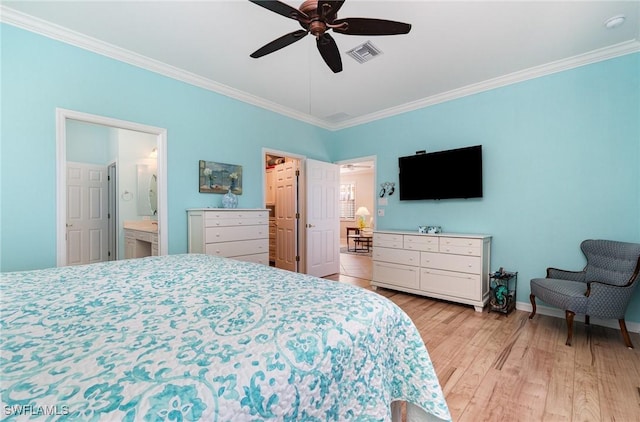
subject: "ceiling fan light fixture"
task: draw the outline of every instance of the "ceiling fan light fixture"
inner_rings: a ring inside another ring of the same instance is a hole
[[[351,57],[359,63],[362,64],[371,60],[379,55],[383,54],[381,50],[372,44],[370,40],[346,52],[346,54]]]
[[[607,29],[613,29],[619,27],[625,23],[626,17],[625,15],[617,15],[605,20],[604,25]]]

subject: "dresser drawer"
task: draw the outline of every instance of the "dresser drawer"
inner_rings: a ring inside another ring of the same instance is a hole
[[[214,255],[226,257],[234,257],[255,254],[268,254],[268,239],[257,239],[253,240],[249,240],[217,243],[205,244],[205,254]]]
[[[268,239],[268,227],[264,225],[262,226],[252,226],[230,227],[207,227],[205,230],[205,243],[220,242],[254,239]]]
[[[374,233],[373,240],[373,246],[393,248],[403,248],[403,235],[399,234],[379,233]]]
[[[431,269],[423,268],[420,273],[420,289],[437,294],[476,301],[482,301],[482,281],[480,275],[476,275]]]
[[[406,249],[424,251],[430,251],[437,252],[439,247],[439,242],[438,237],[430,236],[406,235],[404,237],[404,248]]]
[[[263,225],[268,225],[268,218],[256,217],[248,217],[246,218],[236,218],[214,219],[209,219],[205,220],[205,227],[222,227],[229,226],[235,227],[240,226]]]
[[[251,262],[265,265],[269,265],[269,258],[268,254],[263,253],[261,254],[257,254],[238,256],[233,257],[233,259],[246,262]]]
[[[245,210],[243,211],[206,211],[204,214],[205,227],[228,226],[269,224],[269,215],[268,211],[251,211]]]
[[[139,230],[131,229],[125,229],[125,237],[129,237],[130,238],[135,239],[146,242],[151,242],[155,239],[156,243],[157,241],[157,237],[158,236],[153,233]]]
[[[444,254],[468,255],[471,256],[482,256],[482,248],[467,247],[461,246],[444,246],[440,245],[440,252]]]
[[[453,237],[440,237],[439,242],[440,240],[440,246],[459,247],[463,247],[482,248],[483,243],[482,239],[475,238]]]
[[[439,252],[444,253],[463,255],[481,256],[482,252],[483,240],[481,239],[457,237],[440,237]]]
[[[379,247],[374,247],[372,254],[373,261],[381,261],[415,266],[419,266],[420,262],[420,252],[407,250]]]
[[[423,267],[475,274],[480,274],[482,270],[482,262],[480,256],[459,256],[451,254],[443,254],[427,252],[422,252],[421,255],[420,265]]]
[[[391,263],[374,261],[373,263],[372,276],[373,282],[374,281],[391,285],[415,289],[419,288],[419,267],[408,266]]]

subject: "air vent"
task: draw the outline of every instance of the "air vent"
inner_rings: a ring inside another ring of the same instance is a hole
[[[348,55],[361,64],[371,60],[382,53],[382,52],[369,41],[352,49],[347,52]]]
[[[344,112],[339,112],[325,117],[326,120],[335,123],[344,121],[350,119],[352,116]]]

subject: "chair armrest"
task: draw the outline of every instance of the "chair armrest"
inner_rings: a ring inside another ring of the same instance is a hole
[[[547,268],[547,274],[546,278],[560,279],[565,280],[577,281],[582,282],[586,282],[585,277],[587,272],[583,271],[569,271],[549,267],[551,268]]]
[[[619,319],[624,318],[625,312],[634,290],[635,285],[620,286],[598,281],[591,281],[587,283],[588,288],[586,294],[589,297],[587,307],[587,315],[591,315],[596,317],[603,318]]]

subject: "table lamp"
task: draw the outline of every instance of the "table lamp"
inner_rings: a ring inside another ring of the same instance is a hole
[[[357,210],[355,214],[358,218],[358,228],[361,229],[365,228],[366,224],[366,217],[368,217],[371,215],[369,211],[366,207],[362,206],[357,209]]]

